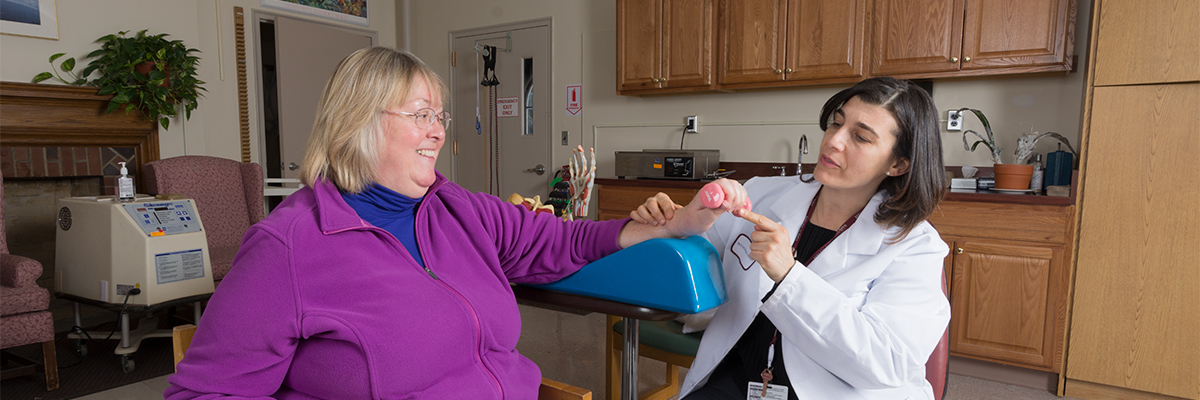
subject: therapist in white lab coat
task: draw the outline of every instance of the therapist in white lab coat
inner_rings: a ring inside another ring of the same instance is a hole
[[[683,400],[732,399],[933,399],[933,390],[925,378],[925,365],[951,318],[949,304],[941,289],[943,260],[949,249],[927,220],[945,193],[942,153],[935,105],[923,90],[909,82],[888,78],[871,78],[834,95],[820,113],[820,127],[825,131],[814,173],[807,182],[799,177],[753,178],[741,188],[731,181],[720,182],[732,194],[721,208],[734,212],[722,215],[704,235],[721,253],[729,301],[715,310],[680,393]],[[654,224],[701,224],[714,213],[693,200],[687,207],[678,206],[661,192],[630,214],[636,221]],[[743,211],[746,197],[754,208]]]

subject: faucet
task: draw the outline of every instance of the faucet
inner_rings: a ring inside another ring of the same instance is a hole
[[[796,175],[801,175],[802,167],[802,160],[804,155],[809,153],[807,135],[803,134],[799,141],[799,147],[798,158],[796,168]]]

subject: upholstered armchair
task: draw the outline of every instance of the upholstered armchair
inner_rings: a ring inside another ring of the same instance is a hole
[[[4,378],[23,375],[42,369],[45,373],[47,390],[58,389],[57,361],[54,343],[54,331],[53,320],[49,308],[50,297],[47,289],[39,287],[36,282],[43,272],[42,265],[35,260],[10,254],[7,245],[7,237],[4,227],[0,224],[0,350],[35,343],[42,343],[43,357],[43,365],[39,366],[34,362],[14,355],[10,356],[19,367],[4,370],[0,375]],[[0,221],[4,220],[2,178],[0,178]]]
[[[194,200],[205,229],[210,254],[214,280],[218,282],[229,272],[233,259],[240,247],[241,240],[249,226],[264,218],[264,182],[262,168],[257,163],[243,163],[233,160],[208,156],[181,156],[145,163],[146,192],[152,194],[179,194]]]

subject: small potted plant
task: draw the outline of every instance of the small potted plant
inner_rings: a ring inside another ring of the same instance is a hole
[[[986,138],[975,130],[967,130],[963,132],[963,138],[964,148],[969,151],[973,151],[981,144],[987,146],[991,151],[994,164],[993,169],[995,177],[995,188],[1010,190],[1025,190],[1029,188],[1030,182],[1034,167],[1027,163],[1032,156],[1037,142],[1046,137],[1052,137],[1064,143],[1074,154],[1075,150],[1071,146],[1068,140],[1060,134],[1053,132],[1039,133],[1031,128],[1030,132],[1022,135],[1018,140],[1012,164],[1003,163],[1001,155],[1003,149],[997,145],[989,122],[982,111],[965,107],[958,110],[958,112],[971,111],[982,123],[987,134]],[[974,134],[979,140],[972,144],[968,143],[968,134]]]
[[[192,54],[200,51],[185,46],[181,40],[166,40],[167,34],[147,35],[145,29],[130,37],[126,36],[127,30],[99,38],[100,48],[88,54],[87,58],[94,58],[78,76],[74,74],[75,61],[73,57],[65,60],[58,67],[74,79],[68,80],[56,73],[43,72],[34,77],[33,82],[38,83],[52,78],[67,84],[96,86],[100,95],[114,95],[106,110],[110,113],[123,105],[127,114],[138,109],[149,119],[159,121],[165,130],[169,125],[169,117],[176,116],[181,108],[186,118],[190,118],[191,111],[197,108],[197,102],[204,83],[195,76],[199,58]],[[63,52],[50,56],[50,64],[62,57]],[[100,74],[98,78],[87,80],[94,71]]]

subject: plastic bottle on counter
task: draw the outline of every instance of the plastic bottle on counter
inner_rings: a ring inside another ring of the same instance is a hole
[[[135,197],[135,191],[132,178],[128,176],[128,171],[124,162],[117,162],[121,165],[120,172],[121,176],[117,179],[118,183],[118,200],[122,202],[133,201]]]
[[[1042,162],[1042,154],[1036,154],[1033,162],[1034,170],[1030,182],[1030,189],[1037,193],[1041,193],[1043,189],[1043,184],[1044,170]]]

